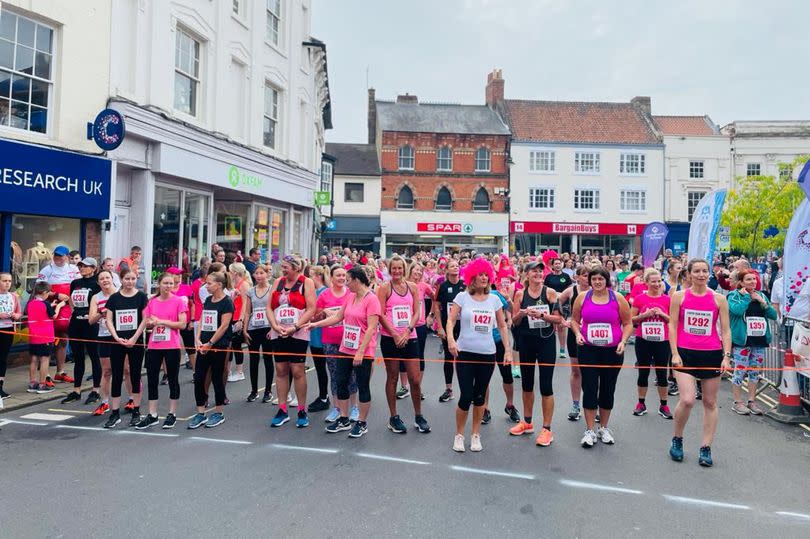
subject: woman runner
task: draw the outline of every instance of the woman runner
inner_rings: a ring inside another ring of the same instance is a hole
[[[580,401],[582,394],[582,382],[581,373],[578,363],[578,347],[576,337],[573,331],[568,331],[566,345],[571,366],[570,385],[572,404],[567,417],[571,421],[578,421],[581,416],[581,406]],[[578,296],[587,292],[590,288],[588,275],[590,270],[584,265],[577,268],[575,276],[575,284],[564,291],[558,298],[558,305],[574,305]],[[562,323],[570,330],[571,326],[570,313],[570,306],[566,306],[564,310],[568,316]]]
[[[101,402],[92,415],[97,416],[103,415],[110,409],[109,402],[112,370],[110,361],[112,338],[106,324],[106,304],[109,298],[117,291],[110,271],[102,269],[96,277],[101,290],[91,298],[88,320],[90,324],[98,325],[97,334],[98,338],[97,349],[102,371],[101,392]]]
[[[251,390],[246,400],[253,403],[258,397],[258,380],[260,363],[264,363],[265,375],[265,380],[262,403],[269,403],[272,399],[271,389],[274,377],[274,370],[272,352],[272,342],[269,338],[269,331],[268,302],[270,298],[269,274],[267,268],[262,264],[257,264],[253,277],[255,284],[245,296],[241,315],[244,339],[248,346],[250,354],[250,376]]]

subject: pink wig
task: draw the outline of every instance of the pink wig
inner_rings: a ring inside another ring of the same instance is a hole
[[[490,284],[495,283],[495,273],[492,264],[484,258],[477,258],[464,266],[461,277],[467,286],[470,286],[478,275],[482,273],[486,273]]]
[[[558,253],[554,250],[548,250],[544,252],[543,251],[542,258],[543,261],[546,266],[550,265],[549,264],[551,259],[555,258],[559,258],[559,257]]]

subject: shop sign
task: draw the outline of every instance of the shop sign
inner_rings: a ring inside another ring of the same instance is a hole
[[[462,233],[462,223],[438,223],[426,222],[428,223],[417,222],[417,232],[446,233]]]
[[[328,191],[315,191],[314,196],[315,204],[319,206],[331,205],[331,193]]]
[[[230,166],[228,173],[228,181],[231,186],[236,189],[240,188],[255,189],[261,188],[263,182],[261,177],[241,170],[235,166]]]
[[[20,213],[51,216],[96,219],[105,219],[109,217],[111,182],[111,160],[29,144],[0,140],[0,206],[0,212]]]
[[[87,140],[93,140],[100,149],[107,151],[111,151],[119,147],[123,141],[125,136],[125,125],[123,117],[117,110],[107,108],[101,111],[96,117],[94,123],[87,123]]]
[[[579,223],[557,222],[530,222],[512,221],[510,230],[514,233],[549,234],[553,233],[558,234],[610,235],[628,235],[633,236],[642,234],[644,232],[646,225],[636,224],[612,223]]]
[[[557,233],[586,234],[599,234],[599,225],[597,224],[562,223],[553,223],[552,232]]]

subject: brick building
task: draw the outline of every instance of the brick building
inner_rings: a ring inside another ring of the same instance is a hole
[[[505,252],[508,247],[508,175],[509,129],[496,112],[485,105],[420,103],[415,95],[401,95],[394,101],[376,100],[374,89],[369,89],[369,144],[375,144],[380,157],[381,177],[381,251],[384,255],[414,251],[420,249],[443,251],[475,250],[479,252]]]

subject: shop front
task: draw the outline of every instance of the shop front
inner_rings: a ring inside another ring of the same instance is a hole
[[[513,221],[510,226],[512,247],[516,252],[538,254],[546,250],[551,249],[561,252],[594,253],[616,255],[614,254],[632,255],[640,252],[642,234],[646,225],[642,224],[604,223],[537,222],[523,221]]]
[[[494,253],[507,251],[508,227],[506,214],[470,213],[454,213],[440,214],[428,212],[381,212],[381,235],[380,252],[388,257],[395,253],[409,255],[419,251],[430,251],[437,254],[461,252]]]
[[[375,252],[379,252],[380,240],[380,217],[345,216],[336,216],[327,220],[322,241],[322,248],[323,252],[339,247],[348,247],[354,249]]]

